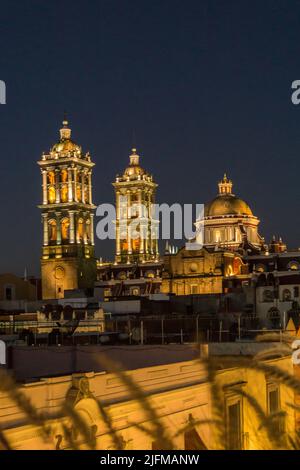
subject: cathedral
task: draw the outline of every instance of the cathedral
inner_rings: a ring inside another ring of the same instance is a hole
[[[180,295],[223,294],[248,286],[269,287],[267,296],[264,288],[260,295],[262,306],[268,313],[271,307],[266,302],[275,304],[276,295],[292,302],[298,299],[299,285],[300,251],[289,252],[281,239],[274,238],[269,245],[259,233],[259,220],[246,201],[233,193],[233,184],[226,174],[218,184],[218,192],[215,198],[206,204],[203,216],[194,222],[197,229],[203,228],[202,244],[196,249],[189,249],[188,242],[178,250],[172,249],[168,243],[164,254],[160,257],[158,246],[159,221],[155,219],[154,208],[157,185],[151,173],[144,169],[136,149],[132,148],[127,166],[112,184],[114,189],[116,213],[115,223],[115,259],[111,262],[96,259],[94,249],[94,205],[92,199],[92,173],[94,164],[89,153],[84,153],[81,147],[72,140],[68,121],[64,119],[59,141],[47,153],[43,153],[39,162],[42,179],[42,204],[38,205],[41,210],[43,230],[43,241],[41,261],[42,295],[44,300],[64,298],[66,291],[84,291],[85,295],[92,296],[95,287],[102,292],[104,300],[127,296],[147,296],[158,293]],[[282,294],[277,288],[282,282]],[[272,273],[272,280],[268,273]]]
[[[198,250],[190,250],[187,245],[183,247],[176,253],[165,253],[164,262],[164,270],[161,289],[163,293],[173,293],[177,295],[202,294],[219,294],[224,292],[224,279],[234,277],[247,282],[248,276],[248,266],[245,260],[245,255],[260,252],[264,246],[263,238],[258,233],[259,220],[252,212],[248,204],[243,200],[232,193],[233,182],[225,175],[218,185],[218,195],[210,202],[205,204],[204,219],[197,220],[195,224],[197,228],[202,224],[204,233],[203,246]]]

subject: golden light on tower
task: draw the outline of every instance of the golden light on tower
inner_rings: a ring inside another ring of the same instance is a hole
[[[140,166],[140,158],[135,148],[133,148],[129,160],[129,164],[122,176],[117,176],[113,185],[115,189],[116,203],[116,254],[115,259],[116,263],[129,263],[152,261],[157,261],[159,256],[158,249],[158,242],[157,231],[159,222],[154,218],[153,207],[157,185],[153,180],[153,177]]]
[[[96,264],[94,256],[94,206],[92,200],[92,169],[94,164],[91,160],[89,153],[83,153],[81,147],[71,139],[71,130],[68,125],[66,118],[60,131],[60,140],[53,146],[48,154],[43,154],[38,164],[41,168],[43,196],[42,204],[38,206],[42,210],[43,233],[43,241],[41,265],[43,298],[47,299],[63,297],[65,289],[73,289],[89,287],[93,287],[93,283],[96,276]]]

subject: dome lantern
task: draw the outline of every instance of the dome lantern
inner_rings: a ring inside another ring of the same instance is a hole
[[[130,156],[130,166],[138,166],[139,164],[139,156],[136,152],[136,148],[132,148],[132,154]]]
[[[232,181],[228,179],[226,174],[225,172],[223,179],[218,184],[219,190],[219,194],[221,195],[228,194],[232,194],[232,185],[233,187]]]
[[[60,136],[61,140],[71,139],[71,130],[68,126],[68,122],[65,118],[63,122],[62,121],[63,126],[60,130]]]

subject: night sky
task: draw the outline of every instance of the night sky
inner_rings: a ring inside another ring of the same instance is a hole
[[[300,2],[291,0],[255,1],[169,0],[25,1],[1,1],[0,24],[0,79],[7,83],[7,105],[0,105],[1,211],[0,251],[0,272],[23,274],[26,265],[29,274],[38,274],[42,231],[40,212],[36,207],[41,201],[41,177],[36,161],[57,141],[64,110],[67,112],[74,140],[91,153],[96,165],[93,178],[95,204],[115,201],[111,183],[127,164],[135,129],[137,147],[144,167],[153,174],[158,185],[157,202],[204,203],[216,195],[218,181],[225,171],[233,179],[235,193],[244,198],[261,221],[260,232],[268,241],[273,234],[281,235],[291,248],[300,246],[300,163],[300,107],[291,103],[291,82],[300,78]],[[112,257],[114,243],[97,241],[97,256]]]

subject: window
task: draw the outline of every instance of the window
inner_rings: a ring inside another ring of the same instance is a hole
[[[11,299],[12,301],[12,287],[6,287],[5,290],[5,299],[10,301]]]
[[[135,287],[131,289],[131,295],[135,296],[139,296],[140,295],[140,291],[138,287]]]
[[[288,265],[288,269],[291,270],[299,270],[300,267],[298,262],[296,261],[291,261]]]
[[[284,289],[282,295],[282,301],[291,301],[291,291],[288,289]]]
[[[61,201],[63,202],[67,202],[68,200],[68,189],[67,185],[63,184],[65,185],[62,185],[61,190]]]
[[[198,294],[198,286],[196,285],[191,285],[191,294]]]
[[[53,220],[49,220],[49,238],[50,242],[55,242],[57,237],[57,228],[56,221],[52,219]]]
[[[54,186],[50,186],[48,189],[48,203],[54,203],[56,199],[56,192]]]
[[[236,399],[232,399],[227,402],[227,406],[226,410],[227,416],[227,428],[228,450],[242,450],[242,420],[241,399]]]
[[[51,172],[48,172],[48,183],[51,184],[55,184],[55,175],[53,171],[49,171]]]
[[[255,269],[256,271],[261,273],[264,272],[265,272],[265,266],[262,264],[258,264]]]
[[[81,242],[83,241],[84,233],[84,223],[82,219],[81,218],[78,220],[77,227],[78,241]]]
[[[87,219],[86,222],[86,232],[87,242],[90,243],[91,241],[91,223],[89,219]]]
[[[274,292],[271,290],[267,289],[263,291],[262,301],[265,302],[273,302],[274,300]]]
[[[105,290],[104,288],[104,297],[110,297],[111,295],[111,289],[106,288]]]
[[[295,286],[294,289],[294,298],[298,298],[299,296],[299,286]]]
[[[68,173],[66,169],[63,169],[61,172],[61,181],[63,182],[67,182],[68,178]]]
[[[69,224],[70,226],[69,220],[68,218],[64,218],[61,222],[61,233],[62,239],[63,241],[67,241],[69,238]]]
[[[279,385],[275,384],[270,384],[270,382],[267,386],[267,410],[269,415],[274,415],[272,421],[274,432],[279,435],[283,432],[283,416],[275,416],[281,410],[280,399],[280,394]]]

